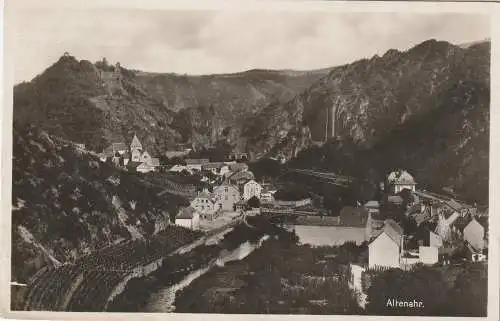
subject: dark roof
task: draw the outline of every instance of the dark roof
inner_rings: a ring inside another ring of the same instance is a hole
[[[434,231],[435,230],[437,226],[437,222],[431,221],[424,221],[426,222],[422,222],[419,227],[432,231]]]
[[[187,165],[194,165],[201,164],[205,164],[209,163],[209,159],[186,159],[185,161]]]
[[[143,163],[141,162],[137,162],[131,161],[127,163],[127,168],[134,169],[135,169],[141,164]]]
[[[397,170],[395,171],[390,173],[388,177],[388,179],[389,183],[394,184],[402,184],[406,185],[407,184],[415,184],[414,178],[407,171],[403,170]]]
[[[389,196],[388,199],[389,202],[395,204],[401,204],[403,202],[403,198],[401,196],[395,195],[397,196]]]
[[[238,180],[250,180],[255,178],[252,172],[246,171],[242,171],[234,173],[230,177],[229,175],[229,180],[233,181]]]
[[[176,219],[192,219],[196,211],[193,207],[189,206],[190,207],[185,207],[181,209],[179,214],[177,215]]]
[[[463,232],[464,228],[469,224],[472,219],[468,216],[464,216],[466,217],[460,217],[456,219],[453,225],[460,231]]]
[[[112,144],[112,148],[115,150],[127,150],[127,147],[125,143],[119,142],[121,143],[114,143]]]
[[[233,164],[229,164],[229,168],[233,171],[238,171],[247,170],[249,168],[247,164],[243,163],[231,163]]]
[[[478,222],[480,224],[484,227],[487,232],[489,225],[489,217],[487,216],[479,216],[475,218]]]
[[[212,168],[218,169],[224,167],[222,166],[226,166],[225,164],[221,162],[216,162],[218,163],[210,163],[202,165],[202,169],[214,169]]]
[[[380,205],[378,201],[374,200],[370,200],[372,201],[368,201],[364,206],[365,208],[378,209],[379,209]]]
[[[451,217],[454,213],[457,213],[458,215],[457,211],[453,210],[444,210],[443,212],[443,216],[447,219]]]
[[[399,245],[403,236],[404,232],[401,226],[391,219],[389,219],[385,221],[384,231],[393,241]]]
[[[368,212],[365,208],[361,207],[356,208],[351,206],[345,206],[340,212],[340,225],[356,227],[365,226],[368,216]]]

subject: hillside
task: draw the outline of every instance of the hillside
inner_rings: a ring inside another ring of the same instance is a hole
[[[328,73],[329,69],[301,72],[288,71],[254,70],[232,74],[193,76],[151,73],[129,70],[122,67],[116,68],[103,61],[94,64],[84,60],[79,61],[72,56],[64,55],[59,60],[30,82],[17,85],[14,89],[14,119],[17,124],[36,124],[49,132],[70,140],[86,144],[95,150],[100,150],[111,142],[123,141],[128,142],[135,132],[152,152],[159,153],[180,144],[189,144],[196,148],[211,146],[221,139],[228,140],[234,149],[245,149],[240,133],[244,121],[272,101],[286,102]],[[115,71],[119,71],[119,79],[112,77]],[[103,79],[101,71],[112,76]]]
[[[441,42],[430,41],[422,44],[404,53],[389,52],[383,57],[357,63],[340,68],[347,73],[343,81],[339,80],[339,70],[335,70],[325,81],[324,93],[316,94],[319,89],[313,88],[292,102],[287,108],[295,108],[306,115],[302,119],[305,124],[312,127],[312,139],[324,139],[319,132],[324,123],[314,120],[314,112],[321,114],[321,108],[328,107],[327,103],[336,102],[337,114],[334,138],[328,137],[331,142],[322,147],[312,147],[301,152],[292,164],[303,167],[316,166],[357,176],[373,175],[379,181],[383,174],[396,167],[402,167],[412,171],[420,186],[438,190],[444,187],[450,187],[463,197],[473,201],[487,203],[489,170],[489,105],[490,101],[489,68],[489,43],[474,44],[464,49]],[[305,105],[304,101],[317,101],[324,98],[325,103]],[[397,68],[378,68],[373,71],[376,66],[390,66],[397,63]],[[421,57],[420,68],[416,67],[417,57]],[[342,87],[342,94],[333,96]],[[351,96],[344,94],[354,92]]]
[[[266,107],[263,112],[248,121],[243,133],[248,139],[253,149],[262,153],[283,153],[289,158],[302,148],[329,138],[352,139],[358,144],[369,147],[382,140],[397,126],[405,123],[414,117],[419,117],[441,107],[444,101],[459,101],[466,95],[466,91],[449,90],[464,83],[474,83],[489,90],[489,42],[479,43],[463,48],[442,41],[428,40],[404,52],[389,50],[381,57],[377,56],[334,68],[328,75],[285,104],[273,104]],[[462,100],[455,108],[461,108],[470,104],[469,100]]]
[[[169,194],[157,195],[160,190],[145,185],[137,175],[121,171],[99,160],[92,155],[79,151],[69,144],[33,126],[14,128],[13,139],[12,250],[12,280],[23,283],[44,265],[56,266],[60,263],[72,262],[83,255],[112,244],[127,240],[140,240],[156,234],[167,226],[171,216],[177,213],[180,204],[186,204],[186,199]]]

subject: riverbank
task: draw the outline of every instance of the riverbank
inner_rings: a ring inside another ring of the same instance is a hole
[[[232,262],[222,267],[214,268],[177,293],[174,312],[189,313],[288,314],[363,314],[356,301],[356,295],[349,287],[348,282],[351,275],[347,261],[359,261],[359,257],[352,256],[363,253],[363,248],[351,244],[339,247],[322,247],[316,248],[298,245],[296,237],[292,232],[282,231],[277,237],[271,238],[260,248],[249,255],[244,260]]]
[[[168,293],[167,289],[176,285],[189,275],[197,270],[212,266],[216,263],[217,258],[227,255],[246,242],[256,244],[264,235],[274,235],[279,229],[263,218],[259,217],[250,217],[246,219],[247,224],[241,221],[236,224],[218,237],[213,236],[203,239],[203,242],[185,251],[179,251],[174,255],[170,256],[164,260],[162,265],[159,269],[147,276],[130,280],[122,293],[115,298],[108,306],[108,311],[121,312],[136,312],[141,311],[146,312],[146,306],[151,304],[158,292]]]

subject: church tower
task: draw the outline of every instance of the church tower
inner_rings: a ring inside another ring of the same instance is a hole
[[[143,148],[141,143],[137,137],[135,133],[131,143],[130,148],[131,151],[135,150],[139,150],[142,151],[142,147]]]

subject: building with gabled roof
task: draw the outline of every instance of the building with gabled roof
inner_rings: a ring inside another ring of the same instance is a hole
[[[392,193],[396,194],[399,193],[405,189],[415,192],[416,183],[412,175],[411,175],[405,170],[398,169],[398,170],[392,172],[388,175],[387,179],[387,183]]]
[[[199,229],[200,225],[200,216],[198,212],[193,207],[189,206],[187,207],[181,208],[178,214],[175,219],[175,224],[181,226],[194,230],[195,230]]]
[[[190,205],[198,211],[204,219],[212,219],[214,216],[217,209],[214,201],[214,197],[212,193],[211,193],[206,189],[204,189],[192,200]]]
[[[473,217],[463,230],[463,237],[465,241],[472,246],[475,250],[479,251],[483,250],[486,246],[488,222],[487,217],[479,219],[475,217]]]
[[[369,268],[378,267],[400,268],[401,264],[401,257],[403,246],[404,231],[395,221],[386,219],[383,231],[369,244]]]
[[[236,203],[241,199],[239,191],[237,187],[226,182],[216,187],[213,192],[216,204],[218,205],[221,210],[226,211],[234,211]]]
[[[253,173],[249,171],[238,171],[240,172],[235,172],[235,173],[228,177],[228,179],[230,183],[235,185],[240,186],[251,180],[252,180],[256,179]]]
[[[243,200],[247,201],[248,200],[253,197],[260,199],[262,190],[262,186],[254,180],[250,179],[242,185],[243,196]]]
[[[360,207],[345,206],[341,209],[339,217],[339,225],[353,227],[365,227],[366,225],[369,213],[367,209]]]

